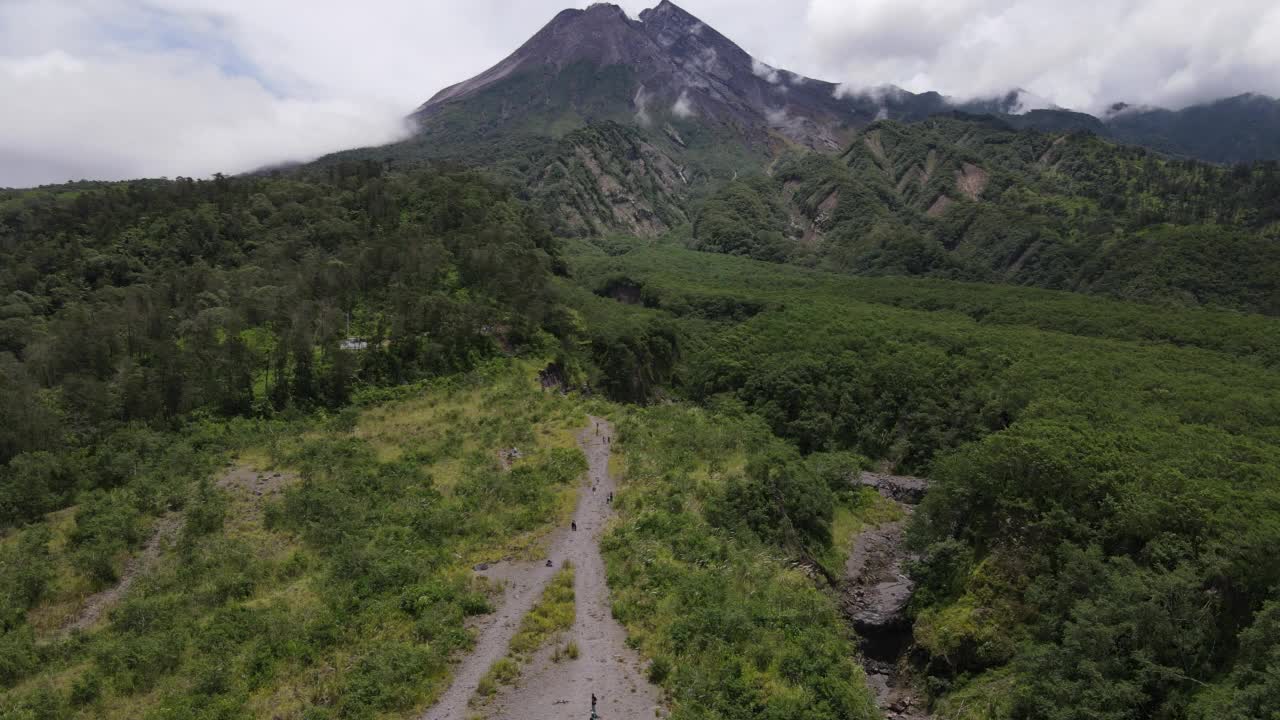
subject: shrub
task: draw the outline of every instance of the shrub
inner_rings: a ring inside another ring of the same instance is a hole
[[[650,662],[647,673],[649,681],[657,685],[661,685],[670,675],[672,668],[671,661],[665,656],[657,656]]]

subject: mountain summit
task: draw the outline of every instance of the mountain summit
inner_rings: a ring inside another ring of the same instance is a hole
[[[589,124],[608,121],[665,135],[681,145],[694,134],[704,141],[736,144],[739,150],[772,156],[788,146],[831,152],[843,151],[859,129],[877,120],[918,121],[937,114],[957,111],[998,116],[1015,127],[1053,131],[1085,131],[1177,155],[1224,163],[1280,158],[1280,101],[1259,96],[1245,96],[1176,111],[1124,107],[1101,118],[1057,107],[1050,101],[1020,89],[985,99],[956,100],[935,92],[913,93],[891,85],[856,90],[771,67],[755,58],[711,26],[667,0],[631,19],[619,6],[604,3],[562,11],[515,52],[485,72],[438,92],[411,115],[437,147],[465,147],[474,156],[478,145],[499,137],[558,137]]]
[[[673,120],[697,119],[744,135],[753,143],[779,139],[814,149],[833,151],[843,148],[854,130],[880,117],[905,115],[922,116],[943,107],[942,97],[932,93],[920,97],[896,88],[860,94],[842,95],[836,85],[767,66],[698,18],[666,0],[632,20],[619,6],[603,3],[562,12],[510,56],[480,75],[442,90],[412,114],[425,127],[451,109],[466,105],[485,122],[544,122],[551,127],[578,120],[613,120],[651,127]]]

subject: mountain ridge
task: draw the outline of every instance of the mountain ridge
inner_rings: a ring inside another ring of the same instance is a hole
[[[668,120],[699,118],[731,129],[748,143],[772,155],[789,143],[824,152],[841,152],[855,130],[881,118],[913,122],[953,110],[996,115],[1016,127],[1053,131],[1086,130],[1116,141],[1148,147],[1168,155],[1226,164],[1280,158],[1280,100],[1256,94],[1244,94],[1174,110],[1133,106],[1117,101],[1102,117],[1066,108],[1019,87],[994,96],[962,99],[930,91],[914,93],[892,85],[854,89],[765,64],[711,26],[668,0],[664,0],[633,19],[618,5],[603,3],[562,11],[510,55],[477,76],[441,89],[410,114],[423,132],[432,133],[439,115],[522,77],[554,87],[552,80],[582,63],[585,71],[626,68],[615,98],[601,107],[585,101],[596,89],[580,83],[569,97],[539,91],[503,103],[501,121],[515,124],[524,116],[554,111],[555,101],[568,101],[583,122],[606,119],[659,128]]]

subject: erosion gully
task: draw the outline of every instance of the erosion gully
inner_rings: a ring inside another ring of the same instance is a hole
[[[906,573],[905,564],[910,558],[904,543],[905,527],[915,506],[923,497],[927,484],[924,479],[863,472],[858,480],[860,484],[876,489],[881,495],[900,506],[904,512],[903,519],[869,528],[858,535],[848,558],[840,590],[842,609],[861,639],[862,664],[878,705],[888,718],[895,720],[929,720],[925,701],[911,688],[907,655],[912,645],[912,625],[905,612],[913,590],[913,583]]]

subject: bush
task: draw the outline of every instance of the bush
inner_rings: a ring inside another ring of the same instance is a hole
[[[12,686],[35,669],[40,659],[36,650],[34,632],[28,625],[19,628],[0,633],[0,686]]]
[[[91,669],[75,679],[72,684],[70,695],[70,700],[73,705],[80,706],[94,702],[100,697],[102,690],[100,677],[97,671]]]
[[[669,676],[672,670],[672,665],[670,660],[664,656],[657,656],[650,662],[647,673],[649,681],[656,685],[661,685]]]

